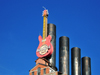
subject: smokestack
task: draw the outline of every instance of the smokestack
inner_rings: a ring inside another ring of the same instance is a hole
[[[91,75],[91,59],[88,57],[83,57],[82,60],[82,75]]]
[[[77,47],[75,47],[71,49],[71,67],[72,71],[71,69],[71,75],[81,75],[81,49]]]
[[[59,38],[59,71],[63,74],[69,75],[69,38],[65,36],[63,36]]]
[[[47,24],[47,35],[51,35],[52,38],[51,43],[53,46],[53,52],[50,58],[48,59],[50,63],[50,66],[55,67],[56,61],[56,26],[55,25],[50,23],[51,24]]]

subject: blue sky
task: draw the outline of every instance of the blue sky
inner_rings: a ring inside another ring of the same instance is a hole
[[[71,48],[73,47],[77,47],[81,48],[81,57],[87,56],[91,58],[91,65],[92,75],[99,75],[100,67],[99,63],[100,61],[100,17],[100,1],[98,0],[0,0],[0,61],[0,75],[28,75],[31,68],[35,66],[35,60],[38,58],[35,53],[39,43],[38,38],[39,34],[43,35],[42,34],[43,22],[42,12],[43,10],[42,6],[46,7],[49,10],[48,23],[52,23],[56,25],[56,36],[57,34],[56,41],[56,51],[57,49],[56,57],[57,55],[56,63],[57,69],[59,64],[58,62],[59,42],[59,37],[64,36],[66,36],[70,38],[70,54],[71,52]],[[71,65],[71,60],[70,63]]]

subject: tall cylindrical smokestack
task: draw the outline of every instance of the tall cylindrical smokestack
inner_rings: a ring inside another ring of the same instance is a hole
[[[88,57],[83,57],[82,60],[82,75],[91,75],[91,59]]]
[[[62,74],[70,75],[69,74],[69,38],[65,36],[63,36],[59,38],[59,71],[63,73]]]
[[[71,75],[81,75],[81,49],[77,47],[75,47],[71,49]]]
[[[50,23],[50,24],[47,25],[47,35],[51,35],[52,38],[51,43],[53,46],[53,52],[50,58],[49,59],[50,65],[53,67],[55,67],[56,61],[56,26],[55,25]]]

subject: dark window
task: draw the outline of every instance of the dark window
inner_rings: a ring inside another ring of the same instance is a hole
[[[46,74],[46,68],[44,68],[44,74]]]
[[[34,72],[32,72],[32,75],[34,75]]]
[[[40,75],[41,70],[40,66],[37,71],[37,75]]]

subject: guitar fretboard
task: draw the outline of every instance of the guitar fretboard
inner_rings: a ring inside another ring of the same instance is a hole
[[[44,16],[43,19],[43,41],[47,36],[47,16]]]

